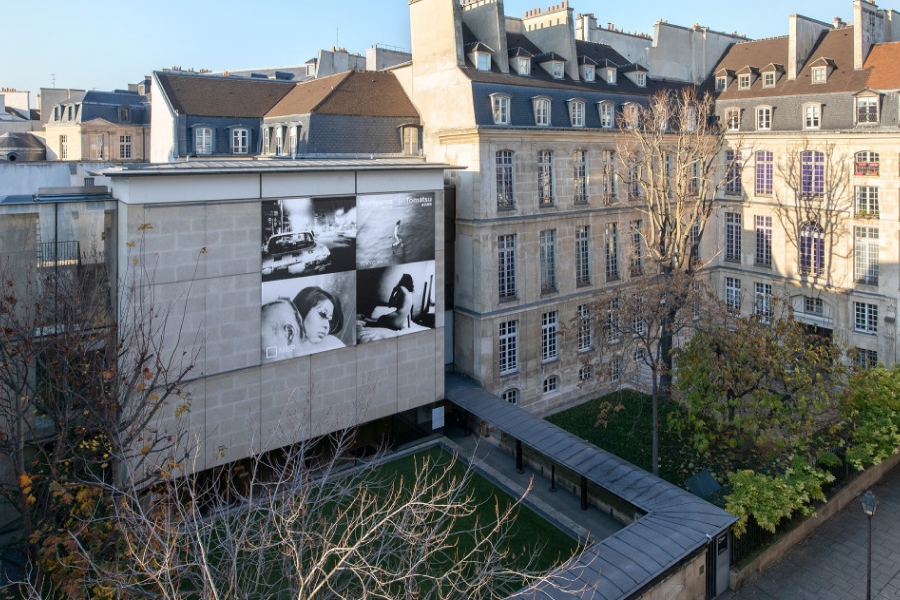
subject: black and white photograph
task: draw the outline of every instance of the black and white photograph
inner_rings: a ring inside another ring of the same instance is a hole
[[[357,343],[361,344],[431,329],[435,328],[435,260],[357,271],[356,332]]]
[[[357,240],[357,269],[370,269],[433,260],[435,255],[435,193],[407,194],[386,194],[357,197],[359,224]]]
[[[332,198],[291,198],[262,202],[262,276],[264,281],[356,270],[357,210],[355,197],[336,197]]]
[[[356,271],[310,276],[262,283],[261,334],[262,363],[278,361],[354,345],[356,341],[354,326],[354,316],[356,312]]]

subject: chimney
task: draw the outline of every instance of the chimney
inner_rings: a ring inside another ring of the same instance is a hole
[[[493,49],[492,62],[504,73],[509,73],[509,58],[506,40],[506,22],[502,0],[497,1],[464,4],[462,8],[462,21],[470,30],[477,40]]]
[[[865,61],[872,46],[885,41],[885,11],[879,10],[877,6],[872,2],[864,0],[854,0],[853,4],[854,16],[854,70],[861,70],[864,66]]]
[[[789,40],[788,59],[786,67],[788,80],[795,80],[799,71],[808,59],[809,55],[822,32],[830,29],[830,25],[792,13],[789,17]]]

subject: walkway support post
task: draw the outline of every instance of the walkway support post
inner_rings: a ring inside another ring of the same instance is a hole
[[[586,511],[588,507],[587,480],[586,476],[581,476],[581,510]]]
[[[551,464],[551,487],[549,491],[554,492],[558,491],[557,490],[555,484],[555,464]]]
[[[516,469],[519,474],[524,473],[523,462],[523,453],[522,444],[521,440],[516,440]]]

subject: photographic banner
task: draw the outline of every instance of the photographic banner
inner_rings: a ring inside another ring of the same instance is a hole
[[[262,202],[262,223],[261,358],[264,363],[277,361],[389,338],[434,328],[435,274],[435,194],[429,192],[338,197],[287,198]]]

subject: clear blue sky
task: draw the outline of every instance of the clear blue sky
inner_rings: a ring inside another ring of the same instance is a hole
[[[152,0],[143,3],[130,0],[47,1],[39,3],[2,0],[2,37],[6,51],[0,61],[0,86],[32,91],[32,104],[41,87],[52,87],[54,73],[57,87],[110,90],[124,87],[157,69],[175,67],[219,70],[295,65],[314,57],[317,50],[339,44],[352,52],[363,52],[376,43],[409,48],[408,0],[259,0],[251,3],[232,0]],[[788,14],[797,13],[828,22],[836,16],[852,21],[852,0],[801,0],[795,3],[772,0],[757,0],[751,4],[728,0],[713,3],[708,0],[645,0],[641,2],[586,0],[572,0],[569,5],[578,13],[593,13],[600,23],[614,22],[620,29],[652,33],[653,23],[660,18],[686,27],[696,23],[721,31],[737,31],[754,39],[787,34]],[[522,17],[527,9],[545,8],[560,1],[504,0],[506,14]]]

